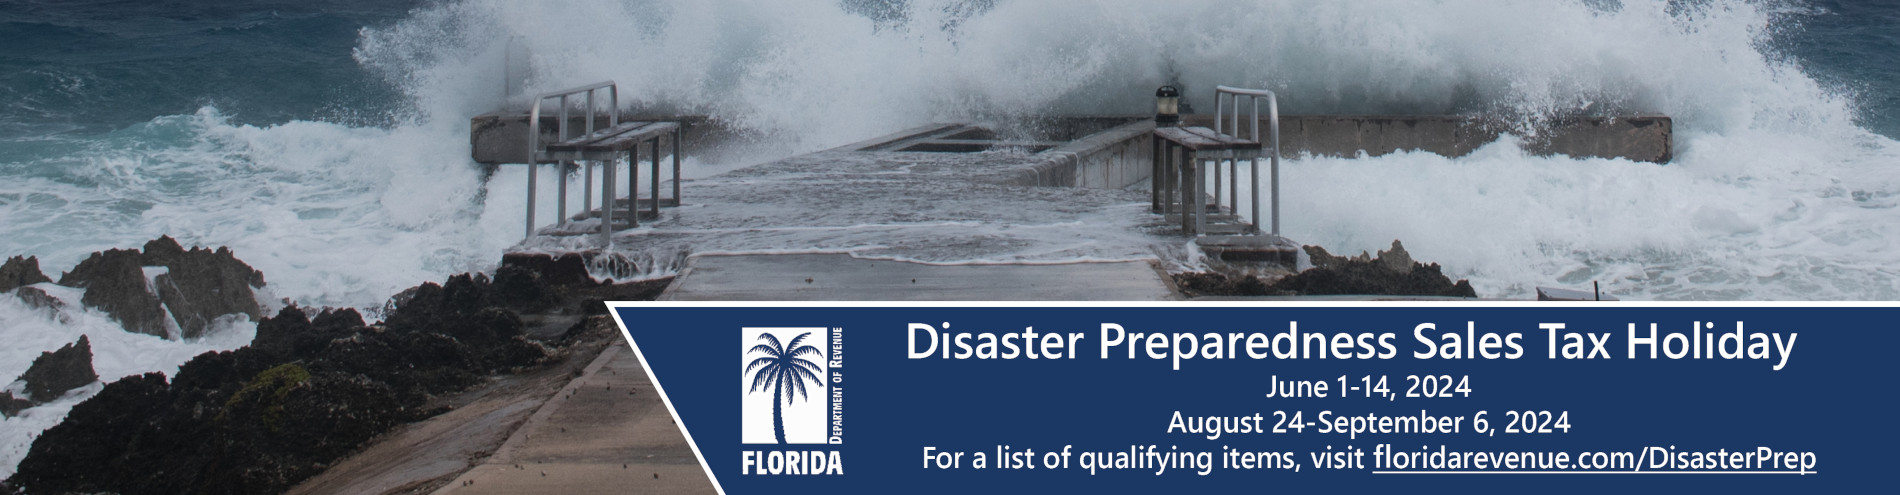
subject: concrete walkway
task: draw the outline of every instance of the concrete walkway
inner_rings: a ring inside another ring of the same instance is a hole
[[[716,493],[713,487],[637,359],[624,340],[602,352],[584,371],[530,417],[487,461],[466,472],[435,493],[440,494],[516,494],[527,493],[600,494],[675,494]]]
[[[660,299],[683,301],[829,300],[834,301],[882,301],[905,300],[967,301],[1053,300],[1070,301],[1101,300],[1163,300],[1175,297],[1161,273],[1151,263],[1139,261],[1087,263],[934,265],[919,263],[859,259],[843,254],[795,254],[787,255],[712,255],[692,257],[687,267]]]

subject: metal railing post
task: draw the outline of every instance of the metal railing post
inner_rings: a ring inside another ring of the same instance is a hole
[[[1213,182],[1212,187],[1213,203],[1217,208],[1222,204],[1223,182],[1221,172],[1221,165],[1224,160],[1220,160],[1217,154],[1217,159],[1212,161],[1211,172]]]
[[[632,152],[627,152],[627,222],[636,228],[640,225],[640,147],[636,143]]]
[[[1151,176],[1150,180],[1151,196],[1151,211],[1158,212],[1162,211],[1160,197],[1160,174],[1161,152],[1162,140],[1152,134],[1150,135],[1151,145]]]
[[[1216,91],[1216,108],[1217,112],[1214,121],[1214,130],[1216,134],[1222,134],[1222,126],[1225,107],[1223,97],[1225,93],[1222,89],[1225,86],[1217,86]]]
[[[1169,177],[1173,173],[1171,167],[1173,148],[1165,141],[1157,145],[1157,158],[1160,162],[1157,167],[1157,176],[1153,179],[1155,188],[1159,189],[1157,212],[1165,216],[1169,211],[1173,193]]]
[[[1199,213],[1206,208],[1202,198],[1205,188],[1205,168],[1198,152],[1194,151],[1188,151],[1188,176],[1183,203],[1188,232],[1192,235],[1199,235]]]
[[[557,163],[557,179],[558,183],[557,190],[557,225],[565,225],[566,221],[565,211],[566,207],[566,171],[565,162]],[[569,112],[568,95],[564,94],[559,97],[559,114],[557,143],[569,139]]]
[[[538,171],[541,160],[540,132],[541,126],[540,118],[543,103],[550,99],[556,99],[560,108],[558,113],[557,140],[564,141],[570,138],[569,96],[585,93],[587,107],[585,128],[590,136],[594,131],[598,108],[595,91],[607,88],[614,109],[609,115],[613,126],[618,126],[619,116],[617,85],[612,81],[604,81],[573,88],[540,94],[534,98],[529,115],[528,145],[524,162],[528,165],[527,198],[524,235],[530,236],[534,234]],[[563,225],[569,220],[566,213],[567,181],[568,168],[576,165],[571,161],[552,162],[560,168],[558,194],[557,223]],[[585,206],[591,211],[592,205],[592,161],[587,161]],[[604,184],[603,201],[610,209],[613,198],[610,184]],[[604,222],[610,227],[611,222]]]
[[[538,158],[536,154],[539,147],[539,135],[540,123],[539,118],[540,106],[544,98],[537,98],[532,106],[529,119],[529,138],[524,161],[527,165],[527,201],[525,219],[526,224],[524,238],[533,236],[535,194],[536,190],[535,175]]]
[[[659,217],[660,199],[660,138],[656,136],[650,140],[651,152],[652,176],[650,188],[651,188],[652,212],[654,217],[654,221],[658,221]]]
[[[1250,207],[1251,233],[1260,233],[1259,198],[1260,194],[1258,182],[1258,159],[1257,155],[1250,159]],[[1259,97],[1255,96],[1250,99],[1252,110],[1250,117],[1252,133],[1251,140],[1259,143],[1258,127],[1259,119]],[[1239,209],[1236,207],[1236,216]]]
[[[585,160],[585,167],[582,171],[584,176],[583,183],[583,202],[582,208],[584,212],[593,210],[593,176],[594,160]],[[587,93],[586,104],[588,108],[586,125],[587,135],[591,136],[595,130],[595,112],[596,108],[595,89],[589,89]]]
[[[558,172],[557,177],[557,195],[559,199],[557,203],[557,225],[565,225],[568,221],[568,217],[566,212],[567,186],[568,181],[567,178],[571,161],[562,160],[556,164]]]
[[[1270,197],[1272,202],[1271,213],[1271,233],[1276,236],[1281,234],[1280,222],[1279,167],[1281,151],[1278,113],[1277,108],[1277,98],[1269,92],[1269,119],[1271,146],[1270,164],[1271,182],[1272,189]]]
[[[1250,137],[1253,142],[1261,143],[1263,152],[1269,153],[1270,213],[1270,223],[1272,235],[1280,235],[1279,180],[1279,159],[1280,151],[1277,97],[1272,91],[1216,86],[1217,113],[1215,127],[1217,133],[1222,131],[1226,107],[1224,98],[1231,94],[1234,108],[1230,127],[1234,133],[1238,134],[1239,96],[1250,97],[1251,106]],[[1252,185],[1250,193],[1253,231],[1261,232],[1259,160],[1255,156],[1250,167],[1250,178]],[[1267,119],[1269,130],[1266,142],[1261,142],[1259,102],[1264,96],[1268,107]],[[1236,209],[1238,198],[1234,197],[1234,202]]]
[[[533,235],[535,222],[536,178],[538,170],[538,164],[531,161],[528,165],[527,172],[527,189],[526,220],[525,237],[530,237]]]
[[[686,205],[686,201],[680,198],[680,127],[673,127],[673,205],[680,208],[680,205]]]
[[[602,186],[603,190],[603,203],[601,221],[601,232],[603,245],[610,246],[612,242],[614,178],[617,164],[610,161],[603,168]]]

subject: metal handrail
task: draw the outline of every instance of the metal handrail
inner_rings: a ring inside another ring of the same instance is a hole
[[[539,165],[544,162],[537,155],[540,151],[540,118],[541,104],[550,99],[558,99],[560,109],[557,142],[569,139],[568,97],[585,93],[587,112],[584,136],[594,133],[596,104],[594,95],[597,90],[605,89],[609,92],[610,118],[609,128],[618,126],[620,118],[617,85],[614,81],[608,80],[541,94],[535,97],[530,111],[527,154],[525,162],[529,165],[526,216],[526,236],[532,236],[534,232],[536,182]],[[560,181],[562,201],[557,205],[558,222],[565,224],[566,220],[566,179]],[[583,190],[591,197],[592,187],[589,183]],[[590,161],[587,178],[591,183],[592,175]],[[611,208],[612,197],[602,198]],[[585,201],[591,209],[592,198],[588,197]]]
[[[567,132],[567,97],[585,92],[588,98],[587,125],[587,133],[592,133],[595,107],[592,100],[595,91],[603,88],[609,91],[609,104],[614,110],[610,115],[610,127],[618,126],[619,112],[617,85],[614,81],[609,80],[586,85],[540,94],[535,99],[530,112],[529,152],[528,163],[534,163],[537,157],[533,155],[539,150],[539,116],[542,103],[549,99],[559,99],[561,110],[559,141],[569,139]]]
[[[1250,98],[1252,105],[1250,124],[1252,141],[1260,143],[1259,120],[1259,106],[1261,96],[1267,99],[1270,144],[1271,220],[1271,233],[1276,236],[1280,235],[1279,178],[1280,145],[1279,118],[1277,107],[1277,96],[1272,91],[1266,90],[1216,86],[1216,112],[1214,130],[1217,134],[1224,134],[1222,124],[1225,116],[1226,102],[1223,98],[1230,98],[1234,108],[1229,127],[1233,132],[1238,133],[1240,110],[1240,97],[1245,96]],[[1257,161],[1255,157],[1252,175],[1252,217],[1257,230],[1259,221],[1259,182]]]

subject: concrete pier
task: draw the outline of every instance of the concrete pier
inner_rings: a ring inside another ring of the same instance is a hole
[[[550,226],[513,249],[520,252],[591,253],[590,267],[618,278],[678,273],[690,255],[842,253],[864,259],[910,260],[925,263],[1042,264],[1074,260],[1129,261],[1155,259],[1155,244],[1186,245],[1187,239],[1171,234],[1160,216],[1149,214],[1146,191],[1117,188],[1039,187],[1018,184],[1074,175],[1048,174],[1049,154],[1008,151],[960,153],[839,149],[791,157],[684,183],[688,202],[640,228],[616,232],[611,248],[604,247],[599,236],[561,235],[563,229]],[[592,232],[591,219],[568,223],[568,230]]]
[[[597,217],[544,228],[512,250],[529,253],[584,253],[594,274],[623,280],[693,271],[688,264],[704,262],[723,267],[679,278],[675,299],[1041,299],[1060,292],[1058,299],[1153,299],[1166,284],[1165,275],[1124,286],[1092,283],[1083,269],[1121,269],[1114,262],[1160,262],[1165,273],[1211,270],[1249,274],[1287,273],[1297,261],[1297,243],[1277,236],[1185,238],[1179,219],[1150,213],[1146,184],[1152,171],[1152,120],[1139,116],[1051,118],[1020,124],[945,123],[922,126],[828,150],[785,158],[711,177],[683,181],[688,201],[654,222],[604,238],[575,234],[597,232]],[[1282,156],[1381,154],[1410,149],[1458,157],[1498,138],[1505,127],[1462,116],[1282,116]],[[1662,115],[1567,119],[1519,142],[1533,151],[1663,162],[1671,158],[1671,121]],[[526,118],[495,114],[476,119],[476,154],[504,161],[509,150],[481,146],[486,141],[525,143]],[[1049,284],[1027,283],[980,290],[984,276],[964,276],[998,270],[1016,273],[999,279],[1044,278],[1100,292],[1065,293]],[[713,147],[720,137],[716,126],[687,120],[686,149]],[[883,289],[857,292],[826,284],[860,276],[851,283]],[[1212,115],[1186,115],[1186,125],[1212,125]],[[751,274],[784,275],[780,281],[740,280]],[[709,276],[722,270],[741,278],[721,284]],[[886,283],[898,279],[937,280],[942,285]],[[1088,260],[1065,270],[1040,266]]]

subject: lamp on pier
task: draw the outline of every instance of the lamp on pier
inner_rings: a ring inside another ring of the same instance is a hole
[[[1180,121],[1179,110],[1180,94],[1178,89],[1171,85],[1164,85],[1156,90],[1156,113],[1155,120],[1158,125],[1177,125]]]

